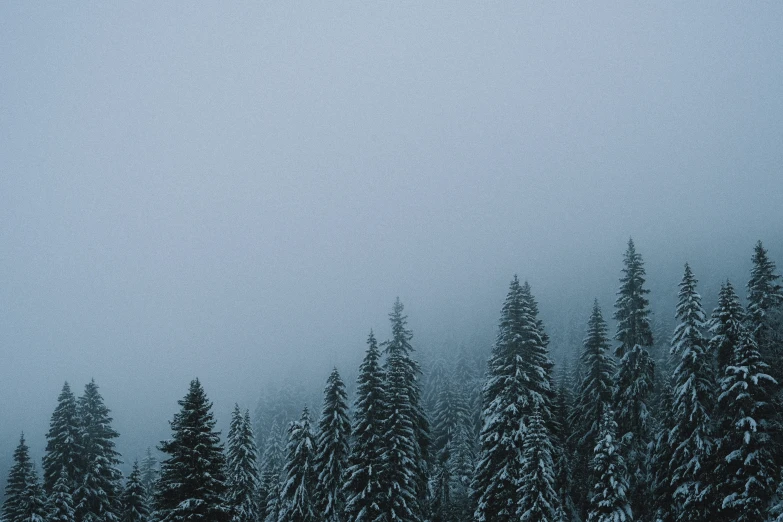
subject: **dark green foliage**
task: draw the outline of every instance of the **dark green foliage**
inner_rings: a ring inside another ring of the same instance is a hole
[[[326,522],[339,522],[344,520],[345,498],[342,488],[348,463],[350,449],[349,442],[351,428],[348,413],[347,396],[344,384],[336,368],[329,376],[324,394],[324,402],[319,427],[315,468],[317,476],[316,495],[316,504],[319,515]]]
[[[132,470],[127,481],[121,497],[121,522],[149,522],[149,513],[146,501],[146,494],[138,462],[134,462]]]
[[[237,404],[232,414],[228,438],[227,465],[227,486],[226,501],[232,515],[233,522],[256,522],[259,516],[259,500],[258,496],[259,482],[259,476],[257,464],[257,452],[249,412],[242,413]]]
[[[384,375],[379,363],[380,353],[374,335],[370,332],[367,352],[359,370],[357,381],[357,394],[354,407],[353,438],[344,488],[346,503],[346,519],[355,522],[372,522],[382,515],[382,507],[385,503],[385,492],[382,488],[381,473],[383,465],[383,454],[382,450],[386,412],[384,384]]]
[[[32,468],[27,485],[22,495],[22,500],[20,503],[20,515],[17,522],[46,522],[47,513],[46,506],[46,497],[42,486],[38,479],[37,473]]]
[[[118,468],[120,463],[119,454],[115,449],[114,439],[118,437],[118,433],[111,427],[112,419],[95,382],[92,381],[85,386],[85,392],[78,402],[78,413],[80,425],[81,457],[81,467],[73,496],[77,522],[111,522],[119,519],[119,499],[122,475]]]
[[[71,487],[75,486],[81,474],[82,462],[81,434],[76,399],[72,392],[68,383],[66,381],[58,398],[58,402],[51,418],[49,431],[46,436],[47,440],[46,451],[43,461],[43,476],[44,488],[47,493],[51,492],[63,469],[65,469]]]
[[[556,513],[560,507],[560,500],[555,490],[554,464],[552,456],[554,449],[537,405],[528,421],[527,431],[524,436],[522,456],[522,464],[517,495],[519,499],[517,509],[517,515],[521,522],[556,522]]]
[[[317,477],[315,473],[314,461],[317,450],[311,428],[309,411],[305,408],[299,421],[291,423],[288,433],[288,440],[285,473],[286,478],[281,488],[279,522],[318,522],[314,496]]]
[[[28,501],[26,497],[29,493],[29,486],[33,479],[34,468],[29,455],[29,449],[25,441],[24,434],[22,434],[18,445],[13,454],[13,465],[10,470],[5,488],[5,497],[2,510],[2,518],[4,522],[20,522],[24,517]]]
[[[610,409],[604,412],[604,418],[597,445],[594,450],[592,465],[593,486],[588,517],[588,522],[629,522],[633,521],[631,508],[628,499],[628,482],[625,464],[620,452],[620,442],[617,438],[617,426]]]
[[[162,462],[161,472],[156,499],[156,520],[160,522],[188,522],[194,520],[201,520],[213,522],[228,522],[230,518],[229,510],[222,501],[226,491],[225,460],[219,438],[219,432],[214,431],[215,421],[211,411],[212,405],[197,378],[191,382],[187,395],[177,403],[182,407],[170,423],[172,431],[172,438],[162,442],[159,449],[169,456]]]
[[[56,482],[50,495],[47,504],[48,522],[75,522],[75,512],[69,479],[64,469]]]

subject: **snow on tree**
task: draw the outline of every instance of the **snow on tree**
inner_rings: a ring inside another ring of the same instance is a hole
[[[229,510],[222,500],[226,490],[225,459],[218,432],[214,431],[216,422],[211,411],[212,407],[199,380],[191,381],[188,393],[177,403],[182,407],[170,423],[172,431],[172,438],[161,443],[159,450],[169,456],[162,462],[156,497],[156,522],[182,522],[196,520],[215,522],[228,522],[230,518]]]
[[[676,419],[673,411],[674,397],[673,389],[670,376],[663,382],[660,394],[660,409],[662,413],[658,420],[659,428],[656,434],[653,444],[651,459],[651,466],[654,471],[652,483],[652,487],[654,518],[655,522],[674,522],[676,518],[676,511],[673,499],[674,489],[671,482],[669,472],[669,466],[672,459],[672,449],[669,443],[669,434],[673,430]]]
[[[48,498],[47,505],[47,522],[75,522],[75,510],[71,490],[70,480],[65,469],[63,469]]]
[[[111,426],[110,410],[106,407],[94,380],[85,386],[84,394],[78,400],[77,407],[80,429],[82,467],[76,483],[76,487],[73,495],[77,521],[82,522],[111,522],[119,519],[119,503],[122,475],[118,467],[120,463],[119,454],[115,449],[114,439],[118,437],[118,433]]]
[[[624,259],[623,275],[615,306],[615,318],[618,324],[615,339],[620,343],[614,353],[620,359],[616,380],[614,404],[620,437],[628,448],[628,461],[631,490],[631,501],[640,519],[645,518],[650,495],[646,469],[647,465],[648,445],[652,437],[650,413],[648,404],[654,381],[654,362],[647,349],[654,343],[649,317],[648,300],[645,296],[650,292],[644,286],[646,274],[641,256],[636,251],[633,241],[629,240]]]
[[[541,414],[537,404],[529,420],[523,443],[521,472],[517,495],[519,499],[517,509],[517,515],[521,522],[555,522],[556,513],[560,505],[560,500],[555,490],[554,464],[552,457],[554,450]]]
[[[140,462],[140,476],[144,491],[145,504],[149,513],[152,513],[154,509],[154,499],[155,491],[160,472],[158,460],[153,456],[151,448],[147,447],[145,458]]]
[[[573,487],[580,511],[584,516],[586,512],[589,486],[588,479],[592,452],[598,439],[604,419],[604,413],[611,408],[616,368],[616,364],[609,354],[609,340],[607,336],[607,326],[597,300],[595,300],[588,323],[588,328],[580,357],[580,372],[582,379],[578,386],[578,394],[569,421],[572,430],[568,443],[574,450],[575,456],[572,468],[574,474]]]
[[[282,486],[280,498],[281,505],[278,522],[317,522],[316,510],[314,495],[317,478],[315,471],[314,462],[317,449],[312,432],[309,411],[305,408],[299,421],[292,422],[288,431],[288,437],[287,454],[285,466],[285,480]]]
[[[715,401],[714,393],[715,377],[707,349],[707,342],[702,333],[707,318],[701,304],[701,298],[696,289],[697,282],[689,266],[686,262],[683,279],[680,284],[679,299],[676,309],[676,317],[680,321],[675,330],[671,346],[671,354],[679,357],[680,361],[674,373],[673,408],[674,424],[669,434],[669,445],[672,452],[669,468],[669,478],[677,511],[677,522],[696,522],[711,519],[714,512],[711,503],[711,485],[714,480],[711,476],[710,461],[714,448],[713,436],[711,426],[711,416]]]
[[[428,465],[430,457],[430,442],[429,423],[423,408],[419,379],[421,372],[418,362],[412,358],[413,349],[411,342],[413,335],[407,328],[407,321],[402,303],[397,298],[389,315],[392,331],[392,338],[384,343],[386,384],[390,407],[387,411],[385,469],[384,477],[388,479],[389,513],[393,521],[395,516],[406,517],[410,515],[417,519],[423,519],[428,507]],[[413,495],[412,502],[403,499],[409,493]],[[408,484],[409,477],[414,481]]]
[[[336,367],[329,376],[324,393],[324,401],[319,425],[315,468],[317,476],[316,493],[316,504],[319,515],[324,522],[340,522],[344,520],[345,498],[342,488],[346,472],[350,450],[349,441],[351,430],[345,386]]]
[[[620,453],[620,442],[617,437],[617,426],[612,410],[605,410],[598,442],[594,450],[594,455],[592,464],[593,488],[587,522],[632,522],[633,518],[628,498],[628,480],[624,460]]]
[[[745,332],[745,313],[737,295],[731,283],[727,281],[721,287],[718,304],[712,312],[708,327],[711,335],[708,346],[716,362],[718,376],[722,376],[731,362],[735,350]]]
[[[382,449],[387,407],[385,403],[384,374],[379,362],[380,354],[374,335],[371,331],[367,341],[368,347],[364,359],[360,366],[357,381],[357,395],[355,401],[352,431],[353,439],[343,490],[346,498],[345,519],[355,522],[371,522],[382,516],[382,507],[385,503],[385,493],[382,489],[381,475],[383,467]]]
[[[277,522],[280,506],[281,477],[283,464],[283,454],[282,431],[278,424],[273,424],[266,439],[266,444],[262,460],[263,469],[259,491],[259,500],[261,507],[260,520],[264,522]]]
[[[738,522],[746,522],[764,520],[768,504],[774,492],[774,481],[778,479],[772,459],[770,433],[773,410],[770,400],[772,387],[777,383],[768,374],[768,365],[762,361],[753,335],[749,332],[741,338],[734,351],[731,364],[726,368],[720,383],[721,391],[718,402],[722,418],[719,438],[717,476],[723,482],[719,488],[722,519]]]
[[[149,522],[150,516],[146,500],[146,492],[142,481],[142,477],[138,462],[134,462],[134,465],[126,483],[125,488],[121,496],[121,522]]]
[[[527,284],[523,287],[515,275],[502,308],[499,330],[488,365],[488,374],[483,390],[483,424],[480,436],[480,452],[472,485],[476,504],[475,519],[479,522],[503,522],[515,520],[518,497],[517,486],[521,476],[522,447],[527,416],[537,407],[546,425],[551,422],[550,362],[546,354],[546,339],[536,315],[537,307]]]
[[[20,512],[17,522],[47,522],[46,500],[46,496],[34,467],[30,471],[25,489],[22,494],[22,500],[20,503]]]
[[[46,451],[43,461],[43,478],[44,488],[47,493],[51,492],[63,469],[65,469],[70,485],[74,487],[81,472],[82,458],[81,435],[77,410],[77,401],[68,383],[66,381],[59,396],[57,405],[52,415],[48,432],[46,436],[47,440]]]
[[[764,358],[772,362],[777,362],[781,348],[771,344],[769,338],[770,326],[767,320],[770,312],[783,306],[783,287],[778,282],[782,277],[775,273],[775,263],[770,259],[760,240],[754,247],[754,254],[752,258],[753,266],[750,279],[747,286],[748,294],[747,318],[749,322],[751,332],[754,336]],[[775,352],[767,354],[767,349]]]
[[[28,446],[26,444],[24,434],[22,434],[18,445],[13,454],[13,464],[9,472],[5,488],[5,497],[2,510],[2,519],[6,522],[18,522],[22,520],[26,511],[28,488],[33,476],[34,467],[30,459]]]
[[[226,473],[226,502],[232,514],[232,522],[256,522],[260,515],[258,492],[260,484],[257,463],[257,452],[253,430],[248,410],[243,414],[236,404],[231,417],[229,433],[227,438]]]

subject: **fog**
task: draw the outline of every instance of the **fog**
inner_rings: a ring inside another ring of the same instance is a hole
[[[192,377],[200,377],[223,427],[233,402],[252,409],[264,385],[290,379],[320,390],[333,364],[353,376],[370,329],[387,339],[387,315],[396,296],[405,304],[420,355],[445,343],[475,342],[490,347],[507,284],[515,273],[531,282],[559,362],[558,330],[572,314],[585,322],[594,296],[611,311],[626,242],[632,236],[646,264],[656,314],[671,316],[683,262],[690,261],[709,305],[726,276],[744,289],[754,242],[761,238],[779,267],[783,266],[783,44],[783,3],[601,3],[589,6],[502,2],[292,2],[138,4],[3,2],[0,6],[0,467],[4,469],[22,430],[36,459],[42,456],[48,422],[65,379],[79,396],[85,383],[94,377],[114,417],[126,463],[168,435],[168,424]]]

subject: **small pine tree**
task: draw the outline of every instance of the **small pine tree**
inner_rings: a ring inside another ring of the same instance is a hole
[[[28,477],[27,484],[22,496],[22,501],[20,504],[21,512],[17,522],[46,522],[47,513],[46,508],[46,496],[37,474],[34,468],[32,468]]]
[[[75,522],[75,511],[69,479],[66,470],[63,469],[60,476],[56,482],[48,499],[47,506],[48,517],[46,522]]]
[[[273,424],[265,441],[265,447],[262,462],[263,472],[261,478],[261,484],[259,494],[259,499],[261,510],[259,519],[263,522],[277,522],[280,506],[280,495],[283,454],[281,429],[277,424]]]
[[[385,412],[387,408],[385,401],[384,375],[379,362],[380,354],[374,335],[370,332],[367,342],[368,346],[366,354],[359,370],[352,431],[353,439],[343,490],[346,498],[345,519],[356,522],[373,522],[382,515],[381,508],[385,503],[380,474],[382,469],[383,424],[386,418]]]
[[[780,348],[770,342],[770,326],[767,319],[770,312],[783,306],[783,287],[778,282],[782,277],[775,273],[775,263],[769,259],[768,253],[759,240],[754,249],[754,254],[752,258],[753,266],[748,284],[748,295],[747,318],[750,326],[749,330],[753,334],[765,360],[777,362]]]
[[[350,452],[349,441],[351,428],[348,413],[347,396],[344,384],[336,368],[329,375],[324,393],[324,402],[318,431],[317,454],[315,458],[315,468],[317,476],[316,493],[316,504],[320,515],[325,522],[340,522],[344,520],[345,498],[342,489]]]
[[[730,365],[735,349],[745,332],[745,313],[737,295],[731,283],[727,281],[721,287],[718,304],[712,313],[708,327],[711,335],[708,346],[714,358],[718,376],[722,376],[725,372],[726,367]]]
[[[44,488],[47,494],[51,493],[64,468],[70,484],[76,485],[81,473],[83,451],[81,445],[81,433],[77,408],[77,401],[68,383],[66,381],[58,398],[58,403],[52,415],[47,436],[46,454],[43,459],[43,476]]]
[[[707,353],[707,342],[702,333],[706,320],[700,297],[696,290],[697,282],[687,262],[681,284],[676,312],[676,316],[680,322],[676,328],[672,341],[671,354],[681,358],[674,374],[675,386],[673,394],[674,425],[669,433],[668,444],[672,451],[669,467],[669,478],[677,511],[677,521],[682,522],[697,522],[711,519],[713,512],[710,505],[711,483],[709,464],[714,446],[711,425],[711,413],[714,407],[714,391],[715,383],[712,365]]]
[[[158,460],[153,456],[151,448],[147,447],[145,458],[140,462],[140,476],[144,491],[145,504],[149,513],[152,513],[154,509],[154,499],[157,482],[160,472]]]
[[[5,489],[5,499],[3,503],[2,517],[5,522],[17,522],[21,521],[25,514],[29,484],[33,475],[34,468],[29,456],[29,449],[25,441],[24,434],[22,434],[18,445],[13,454],[13,465],[10,469]]]
[[[291,423],[288,433],[288,443],[285,470],[286,479],[283,484],[280,497],[281,505],[278,522],[314,522],[318,520],[315,515],[314,492],[316,481],[314,466],[314,459],[316,452],[315,442],[311,429],[311,423],[308,409],[304,408],[300,421]]]
[[[720,383],[721,391],[718,402],[722,415],[721,438],[719,442],[717,475],[723,482],[720,492],[722,497],[721,508],[723,519],[738,522],[747,522],[763,520],[766,513],[767,506],[774,492],[774,482],[777,478],[771,452],[770,427],[773,412],[770,401],[771,389],[776,381],[767,373],[768,367],[761,359],[754,337],[749,333],[744,335],[735,349],[731,364],[726,369]]]
[[[555,522],[556,513],[561,504],[555,489],[554,464],[552,457],[554,449],[537,405],[529,420],[527,431],[524,437],[522,459],[521,479],[518,488],[519,503],[517,509],[517,514],[521,522]]]
[[[259,516],[259,504],[258,491],[260,484],[257,463],[257,450],[255,444],[255,439],[248,411],[243,414],[236,404],[231,419],[228,438],[227,465],[227,491],[226,495],[227,503],[232,513],[233,522],[256,522]]]
[[[118,433],[111,427],[112,419],[95,382],[92,381],[86,385],[84,394],[78,401],[78,412],[80,424],[80,437],[82,452],[82,469],[76,484],[74,499],[77,520],[81,522],[110,522],[119,520],[119,502],[122,474],[118,468],[120,463],[119,454],[115,449],[114,439],[118,437]]]
[[[121,522],[149,522],[149,513],[146,502],[145,495],[145,491],[138,462],[134,462],[134,464],[121,497]]]
[[[170,456],[163,461],[156,498],[156,522],[184,522],[192,520],[207,520],[211,522],[228,522],[230,518],[229,510],[222,500],[226,490],[225,477],[225,459],[219,437],[219,432],[214,431],[216,422],[211,411],[212,405],[208,399],[199,380],[191,381],[188,393],[178,404],[182,407],[170,423],[172,431],[172,438],[161,443],[159,450]]]
[[[592,469],[594,480],[593,494],[590,499],[590,507],[587,518],[588,522],[632,522],[633,518],[631,509],[628,499],[628,482],[624,460],[620,453],[620,444],[616,437],[617,427],[611,410],[606,410],[604,417],[598,443],[595,448]]]

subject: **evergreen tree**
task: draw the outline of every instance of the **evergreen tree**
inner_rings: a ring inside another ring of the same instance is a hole
[[[595,448],[592,469],[594,480],[593,493],[590,500],[590,507],[587,522],[631,522],[633,518],[631,508],[627,497],[628,483],[625,464],[620,452],[620,444],[616,437],[617,427],[611,410],[606,410],[604,414],[604,418],[598,442]]]
[[[36,471],[32,468],[29,474],[25,490],[22,494],[22,501],[20,504],[21,511],[17,522],[46,522],[47,513],[46,510],[46,497],[42,486],[38,478]]]
[[[472,487],[476,504],[475,519],[479,522],[503,522],[515,520],[518,497],[517,486],[521,477],[522,446],[526,419],[537,406],[546,425],[552,422],[550,376],[551,365],[546,354],[546,338],[536,314],[538,309],[527,284],[523,287],[514,276],[502,309],[498,335],[488,365],[488,375],[483,390],[483,425],[480,436],[481,447]]]
[[[277,424],[273,424],[267,437],[262,463],[263,469],[259,494],[261,509],[260,520],[264,522],[277,522],[280,506],[281,477],[283,464],[283,449],[281,429]]]
[[[744,333],[745,312],[731,283],[727,281],[721,287],[718,304],[712,313],[709,325],[711,336],[708,346],[716,362],[716,367],[718,376],[724,375],[726,368],[730,365],[734,352]]]
[[[285,470],[286,479],[283,485],[281,493],[281,507],[278,522],[313,522],[317,520],[313,496],[317,478],[315,474],[314,463],[316,448],[312,432],[309,411],[305,408],[299,421],[291,423],[288,433],[288,443]]]
[[[85,392],[78,402],[78,413],[80,425],[80,432],[82,468],[76,484],[74,499],[77,522],[110,522],[119,520],[119,505],[122,475],[118,467],[120,463],[119,454],[115,449],[114,439],[118,437],[118,433],[111,427],[112,419],[95,382],[91,381],[85,388]]]
[[[572,429],[569,444],[574,450],[575,457],[573,464],[574,482],[574,496],[578,499],[578,507],[583,516],[586,514],[589,487],[588,479],[592,452],[598,439],[606,411],[611,408],[614,384],[613,380],[616,369],[615,363],[609,354],[609,341],[607,337],[607,326],[597,301],[595,300],[589,321],[587,335],[584,339],[580,362],[582,380],[579,384],[579,389],[576,404],[569,419],[569,423]]]
[[[47,506],[48,517],[46,522],[75,522],[75,510],[71,492],[70,482],[66,470],[63,469],[53,488],[52,492],[49,496]]]
[[[774,482],[777,477],[771,456],[770,421],[773,414],[770,401],[771,389],[775,382],[768,374],[768,366],[761,360],[753,334],[747,333],[741,339],[735,349],[731,364],[726,369],[721,381],[721,393],[717,402],[722,413],[721,438],[719,442],[717,475],[723,482],[721,489],[721,520],[744,522],[764,520],[768,503],[774,491]]]
[[[783,287],[778,282],[782,276],[775,273],[775,263],[769,259],[767,252],[759,240],[754,249],[753,266],[748,284],[748,295],[747,318],[750,326],[749,330],[753,334],[764,360],[774,364],[779,362],[781,348],[777,344],[772,342],[770,335],[771,326],[768,320],[770,312],[783,306]],[[774,375],[777,379],[780,375]]]
[[[615,318],[618,323],[615,338],[620,343],[614,352],[620,359],[617,375],[614,401],[620,437],[628,448],[628,461],[631,488],[630,498],[638,517],[642,519],[646,518],[649,498],[649,486],[647,482],[648,454],[652,428],[648,404],[654,381],[654,363],[647,349],[654,343],[650,323],[647,295],[649,291],[644,287],[645,272],[641,255],[637,253],[633,241],[629,240],[628,247],[624,257],[623,275],[615,306]]]
[[[13,465],[10,469],[5,489],[5,497],[2,510],[2,519],[6,522],[19,522],[24,518],[27,504],[27,499],[26,497],[29,493],[29,485],[33,476],[34,468],[29,456],[29,449],[25,441],[24,434],[22,434],[18,445],[13,454]]]
[[[197,520],[216,522],[228,522],[230,518],[229,510],[222,501],[226,488],[224,471],[225,459],[219,439],[219,432],[214,431],[216,422],[211,411],[212,405],[208,399],[199,380],[191,381],[188,393],[178,404],[182,407],[170,423],[172,431],[172,438],[162,442],[159,449],[169,456],[162,463],[158,489],[156,493],[156,521],[161,522],[183,522]]]
[[[519,499],[517,510],[517,515],[522,522],[556,522],[556,513],[561,504],[555,489],[554,465],[552,455],[554,451],[538,406],[536,406],[529,420],[526,433],[524,437],[521,474],[517,495]]]
[[[66,381],[58,398],[58,403],[52,415],[47,436],[46,453],[43,460],[43,476],[44,488],[47,493],[51,493],[64,468],[69,482],[73,488],[81,474],[81,459],[83,452],[81,445],[81,436],[76,399],[71,390],[69,385]]]
[[[357,381],[357,394],[354,407],[353,440],[344,486],[346,520],[357,522],[372,522],[382,516],[382,508],[385,504],[385,493],[382,489],[381,473],[383,465],[382,455],[383,431],[387,408],[385,401],[384,375],[379,363],[380,353],[374,335],[370,332],[367,343],[368,349],[359,370]]]
[[[317,454],[315,458],[315,469],[317,474],[316,503],[320,517],[326,522],[340,522],[344,520],[345,498],[342,488],[345,477],[350,449],[349,442],[351,428],[348,413],[347,396],[344,384],[336,368],[329,375],[324,393],[324,402],[318,431]]]
[[[390,398],[386,428],[386,448],[384,476],[388,481],[391,521],[398,515],[403,521],[410,515],[416,520],[423,520],[428,506],[428,466],[430,458],[430,437],[428,420],[423,409],[419,379],[421,372],[419,365],[412,357],[413,348],[411,344],[412,332],[407,329],[407,321],[402,304],[398,297],[389,316],[392,329],[392,339],[384,343],[384,352],[387,356],[385,367],[387,392]],[[412,500],[405,500],[408,494],[412,495]]]
[[[672,457],[672,449],[669,442],[670,438],[669,434],[674,428],[676,419],[673,410],[674,399],[670,376],[667,376],[662,387],[660,405],[662,415],[659,420],[659,428],[655,437],[652,456],[652,466],[654,470],[652,489],[654,512],[654,521],[659,522],[674,522],[676,518],[676,507],[673,500],[674,492],[670,478],[669,467]]]
[[[678,509],[677,520],[681,522],[711,520],[713,512],[710,502],[711,482],[709,462],[714,448],[711,426],[711,413],[714,407],[714,391],[715,381],[712,365],[707,353],[707,343],[702,333],[706,320],[700,297],[696,290],[696,280],[687,262],[681,284],[676,312],[676,316],[680,322],[675,330],[671,350],[672,354],[681,357],[674,374],[675,386],[673,395],[674,425],[670,431],[668,443],[672,451],[669,480],[673,491],[673,498]]]
[[[226,496],[227,504],[232,514],[233,522],[257,522],[260,510],[259,505],[258,490],[260,485],[259,480],[257,462],[257,450],[255,444],[255,439],[248,411],[243,414],[237,404],[232,414],[228,437],[227,466],[226,474],[227,478],[227,489]]]
[[[122,508],[121,513],[121,522],[149,522],[149,513],[146,501],[146,494],[138,462],[134,462],[132,470],[129,476],[124,490],[121,499]]]
[[[142,485],[144,489],[144,501],[148,512],[151,513],[154,511],[154,499],[157,482],[160,472],[158,460],[153,456],[151,448],[147,447],[145,458],[140,462],[140,476]]]

